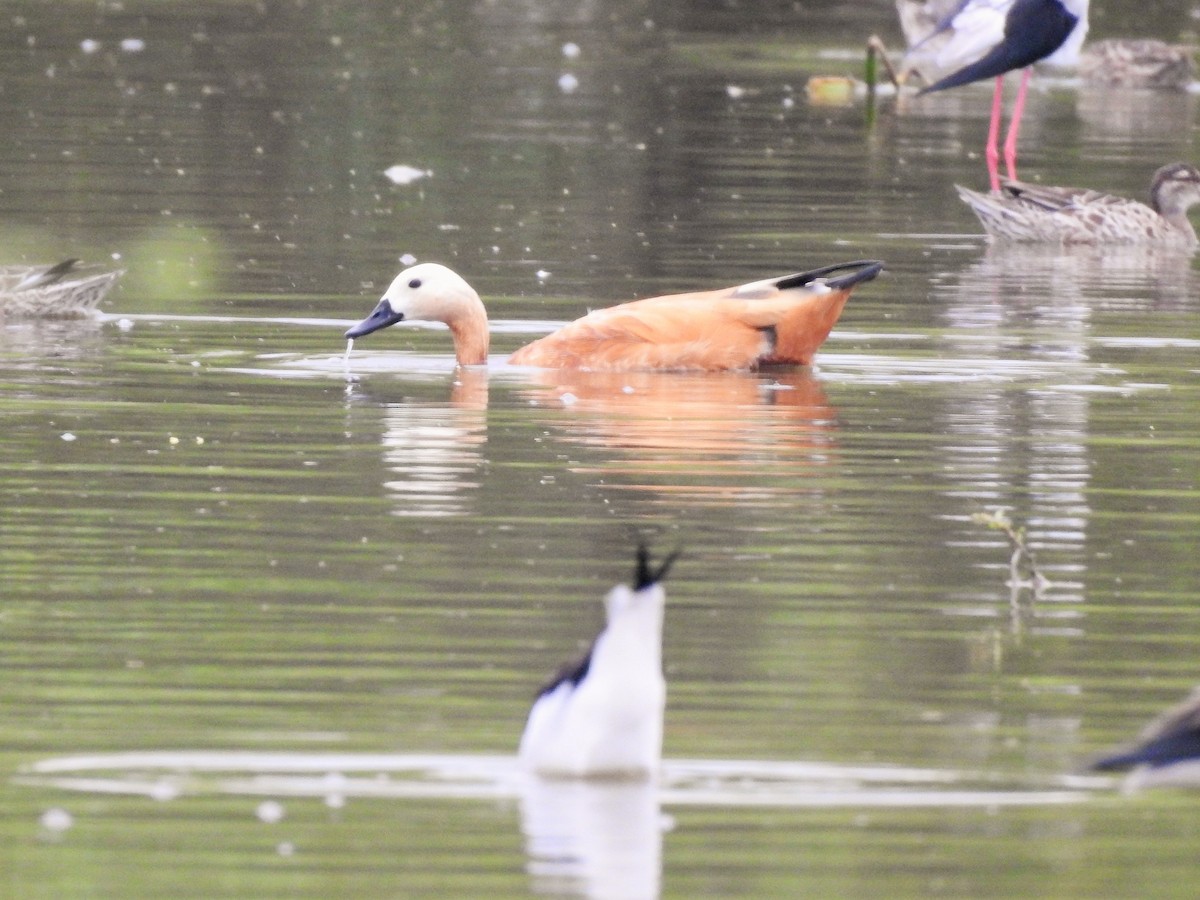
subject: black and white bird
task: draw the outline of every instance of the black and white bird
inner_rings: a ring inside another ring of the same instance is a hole
[[[652,565],[646,546],[638,549],[634,584],[615,586],[605,598],[607,624],[582,660],[563,669],[539,694],[531,709],[517,754],[523,766],[538,775],[553,777],[642,779],[653,777],[660,766],[666,689],[662,668],[662,629],[666,596],[662,584],[679,551],[669,555],[656,567]]]
[[[921,69],[915,60],[923,55],[930,59],[938,71],[949,72],[922,90],[922,94],[948,89],[992,77],[996,78],[986,152],[986,158],[992,191],[999,190],[999,137],[1004,74],[1023,69],[1021,81],[1004,145],[1004,158],[1009,179],[1016,180],[1016,145],[1030,77],[1030,66],[1040,61],[1063,66],[1076,65],[1088,27],[1089,0],[961,0],[938,21],[935,30],[911,49],[903,68]]]
[[[1147,726],[1133,746],[1094,762],[1092,768],[1101,771],[1141,770],[1143,777],[1139,780],[1142,784],[1179,782],[1194,783],[1200,781],[1200,688],[1196,688],[1188,698]],[[1176,770],[1173,778],[1169,770]]]

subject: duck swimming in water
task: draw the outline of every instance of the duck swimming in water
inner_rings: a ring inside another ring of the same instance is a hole
[[[79,259],[69,259],[52,266],[0,266],[0,316],[15,318],[77,318],[90,315],[123,272],[113,271],[94,274],[86,274],[76,269]]]
[[[853,287],[877,277],[884,263],[862,259],[720,290],[648,298],[597,310],[518,350],[507,360],[511,365],[602,370],[707,370],[750,369],[773,365],[808,365],[838,319]],[[404,270],[395,278],[370,316],[344,333],[351,340],[403,321],[416,320],[439,321],[449,325],[459,365],[484,365],[489,347],[488,318],[483,304],[475,290],[451,269],[437,263],[422,263]]]
[[[1003,181],[999,192],[985,194],[956,185],[960,196],[974,211],[990,237],[1015,242],[1142,245],[1184,249],[1196,249],[1197,235],[1187,215],[1188,208],[1200,201],[1200,170],[1187,163],[1175,163],[1159,168],[1152,177],[1149,206],[1130,199],[1081,188],[1041,186],[1017,181]]]
[[[645,778],[654,777],[660,765],[666,689],[661,660],[665,593],[661,585],[678,553],[667,556],[657,567],[651,565],[647,548],[639,547],[633,586],[615,586],[605,598],[607,623],[582,661],[567,667],[541,691],[531,710],[517,751],[521,763],[532,772],[548,777]]]

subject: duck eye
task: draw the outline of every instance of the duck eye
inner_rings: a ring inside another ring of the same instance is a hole
[[[408,284],[409,289],[416,289],[420,288],[422,283],[420,279],[412,279]]]

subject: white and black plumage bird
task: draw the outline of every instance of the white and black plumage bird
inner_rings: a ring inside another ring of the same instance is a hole
[[[986,155],[992,190],[999,190],[998,164],[1000,156],[998,146],[1002,100],[1003,76],[1010,71],[1024,70],[1004,145],[1004,156],[1008,177],[1016,180],[1016,145],[1027,92],[1031,65],[1041,61],[1062,65],[1075,65],[1088,28],[1088,0],[962,0],[940,22],[932,34],[912,48],[909,58],[925,53],[932,56],[938,69],[950,72],[921,90],[922,94],[943,90],[992,77],[996,78]],[[906,68],[921,68],[906,60]],[[926,42],[933,42],[936,51],[926,47]]]
[[[520,743],[518,756],[523,766],[537,774],[550,777],[645,778],[654,776],[660,764],[666,691],[661,659],[665,593],[661,584],[679,551],[669,555],[656,567],[652,565],[646,546],[639,549],[633,586],[615,586],[605,598],[607,623],[582,661],[564,668],[539,694],[531,710]]]
[[[1134,746],[1091,763],[1091,768],[1102,771],[1142,770],[1148,777],[1141,779],[1145,783],[1171,783],[1168,771],[1173,768],[1179,770],[1190,769],[1188,776],[1179,778],[1180,782],[1193,783],[1200,778],[1196,768],[1200,761],[1200,688],[1196,688],[1189,697],[1146,727]]]

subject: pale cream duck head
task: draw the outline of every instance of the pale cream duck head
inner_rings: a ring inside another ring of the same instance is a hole
[[[404,270],[395,278],[369,316],[345,332],[345,338],[358,338],[403,321],[433,321],[446,323],[454,337],[457,358],[459,365],[479,365],[486,361],[489,343],[486,311],[478,294],[461,276],[445,266],[437,263],[420,263]]]

